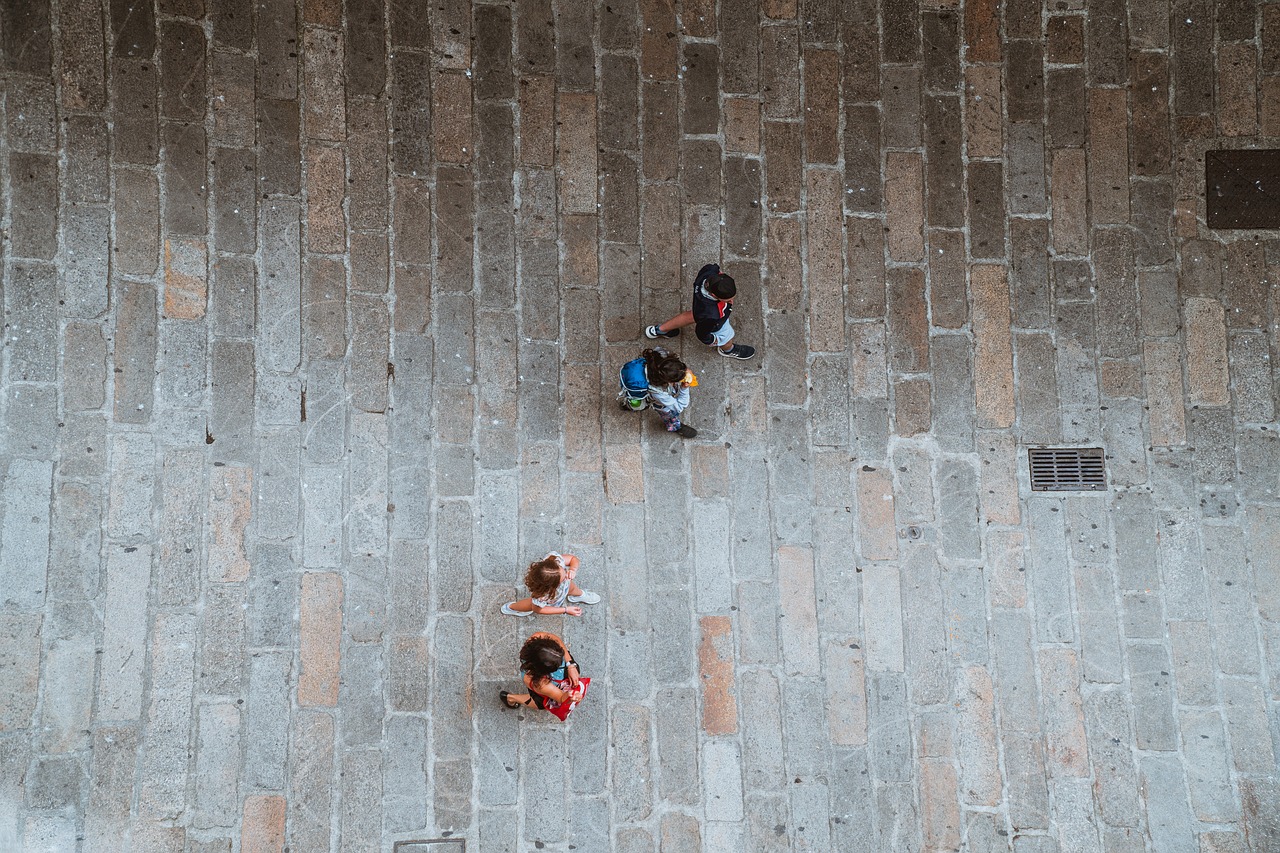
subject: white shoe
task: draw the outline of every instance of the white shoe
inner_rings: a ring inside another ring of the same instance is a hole
[[[533,610],[524,611],[514,609],[511,605],[515,602],[511,602],[502,605],[501,609],[501,613],[512,616],[521,617],[526,617],[534,614]]]
[[[600,595],[594,592],[583,590],[582,594],[578,596],[570,595],[566,598],[569,602],[578,603],[589,605],[594,605],[599,603],[601,599]]]

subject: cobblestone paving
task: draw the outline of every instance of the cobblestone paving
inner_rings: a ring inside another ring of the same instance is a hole
[[[394,841],[451,837],[481,851],[945,851],[1219,853],[1280,851],[1280,472],[1275,361],[1280,241],[1204,228],[1203,151],[1280,144],[1280,3],[1236,0],[528,0],[468,3],[463,0],[1,0],[4,355],[0,402],[0,850],[135,853],[391,851]],[[762,350],[754,362],[721,360],[686,335],[677,344],[701,379],[689,419],[702,433],[687,443],[612,405],[618,366],[642,348],[641,327],[682,310],[695,269],[717,259],[739,281],[738,339]],[[522,638],[536,626],[564,633],[594,684],[568,725],[499,707]],[[583,583],[606,597],[581,618],[500,616],[527,563],[555,547],[581,556]],[[1111,489],[1099,495],[1031,495],[1024,447],[1045,442],[1106,446]]]

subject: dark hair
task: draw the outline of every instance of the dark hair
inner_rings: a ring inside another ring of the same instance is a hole
[[[681,381],[687,372],[687,366],[677,357],[664,350],[658,349],[645,349],[642,354],[646,364],[647,375],[650,381],[662,384],[671,384]]]
[[[736,284],[733,278],[724,273],[720,273],[708,278],[706,282],[706,289],[713,295],[720,299],[730,299],[736,295]]]
[[[546,679],[565,663],[565,651],[556,641],[544,636],[534,636],[525,642],[519,653],[521,668],[535,683]]]
[[[559,572],[560,565],[556,558],[551,555],[542,560],[531,563],[525,576],[524,583],[534,598],[544,598],[554,593],[562,581]]]

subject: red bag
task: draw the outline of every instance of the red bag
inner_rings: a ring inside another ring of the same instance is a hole
[[[582,693],[578,700],[571,700],[559,703],[549,699],[545,699],[545,710],[556,716],[559,720],[564,721],[573,709],[585,696],[591,679],[588,677],[584,677],[579,680],[582,687]],[[560,685],[562,689],[568,690],[568,684],[567,680]]]

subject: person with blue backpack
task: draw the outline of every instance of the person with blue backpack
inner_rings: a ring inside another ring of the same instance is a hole
[[[696,429],[682,422],[682,415],[689,405],[689,390],[697,385],[697,378],[680,359],[662,347],[644,350],[641,356],[624,364],[620,371],[620,408],[637,412],[650,407],[658,413],[666,429],[685,438],[693,438],[698,434]]]

